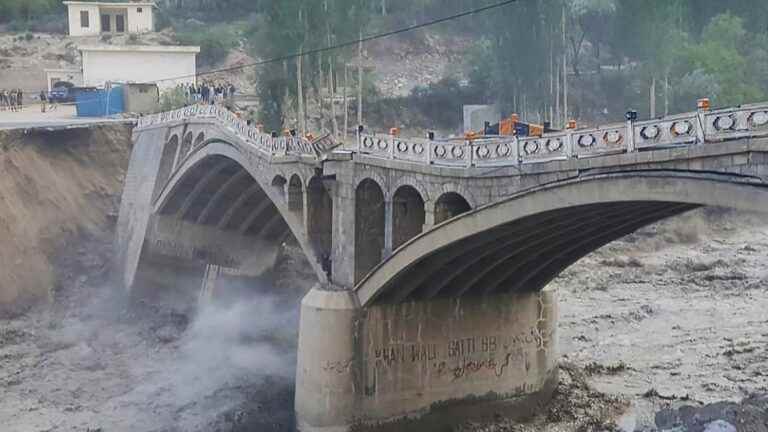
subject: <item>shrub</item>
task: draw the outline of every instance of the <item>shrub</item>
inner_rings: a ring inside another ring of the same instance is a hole
[[[159,112],[163,112],[170,111],[184,107],[187,102],[186,93],[184,89],[180,87],[176,87],[165,91],[160,94],[160,101]]]
[[[231,49],[237,46],[239,37],[236,31],[229,27],[225,26],[217,26],[208,28],[198,27],[176,33],[176,40],[180,43],[186,45],[193,45],[200,46],[201,51],[198,57],[198,61],[199,65],[213,65],[225,59]]]

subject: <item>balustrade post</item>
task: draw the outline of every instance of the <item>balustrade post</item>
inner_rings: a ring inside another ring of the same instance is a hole
[[[634,137],[634,120],[628,120],[627,123],[626,138],[627,136],[627,153],[631,153],[636,150],[635,146]]]
[[[466,166],[468,167],[472,167],[474,158],[474,152],[475,146],[474,142],[470,140],[467,145],[468,151],[469,154],[466,157]]]
[[[426,143],[425,150],[427,154],[426,157],[426,161],[427,165],[431,165],[432,163],[432,157],[434,149],[432,140],[430,140]]]
[[[396,139],[395,135],[390,134],[389,137],[389,144],[388,148],[389,158],[391,159],[395,159],[395,143]]]
[[[573,134],[572,130],[568,130],[567,134],[565,138],[566,152],[567,156],[569,159],[574,157],[575,155],[573,141]]]
[[[698,123],[697,132],[696,130],[697,144],[702,145],[706,143],[706,111],[698,110],[696,115]]]
[[[356,135],[357,139],[357,151],[360,153],[362,153],[363,149],[362,140],[363,140],[362,133],[358,130]]]

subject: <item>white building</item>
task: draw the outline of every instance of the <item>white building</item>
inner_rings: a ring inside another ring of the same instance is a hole
[[[129,2],[121,3],[101,2],[63,1],[68,8],[69,32],[70,36],[81,36],[98,35],[102,33],[135,33],[150,32],[154,30],[154,2]]]
[[[78,48],[82,54],[83,85],[89,87],[102,87],[106,82],[119,83],[156,83],[161,90],[173,87],[183,83],[196,83],[196,56],[200,51],[200,47],[182,46],[120,46],[106,45],[104,46],[82,46]]]

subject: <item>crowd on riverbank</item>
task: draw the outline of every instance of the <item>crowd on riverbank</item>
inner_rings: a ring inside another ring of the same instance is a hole
[[[187,104],[198,103],[203,103],[210,104],[221,103],[233,99],[237,90],[233,84],[228,83],[204,81],[202,84],[181,84],[176,88],[180,89],[185,96]]]
[[[5,90],[7,89],[0,89],[0,111],[10,111],[14,112],[21,111],[23,107],[23,90],[16,88],[18,89]]]

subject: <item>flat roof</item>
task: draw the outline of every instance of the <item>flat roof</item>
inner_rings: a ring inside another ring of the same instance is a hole
[[[97,6],[116,7],[127,6],[150,7],[156,7],[156,4],[153,2],[119,2],[120,3],[112,2],[97,2],[75,1],[64,1],[63,4],[69,6],[69,5],[78,6]]]
[[[82,72],[82,70],[81,69],[77,69],[57,68],[44,68],[43,71],[46,72]]]
[[[153,45],[128,45],[124,46],[106,45],[100,45],[98,46],[78,46],[78,50],[85,52],[151,52],[174,53],[194,53],[196,54],[200,52],[200,46],[175,46]]]

